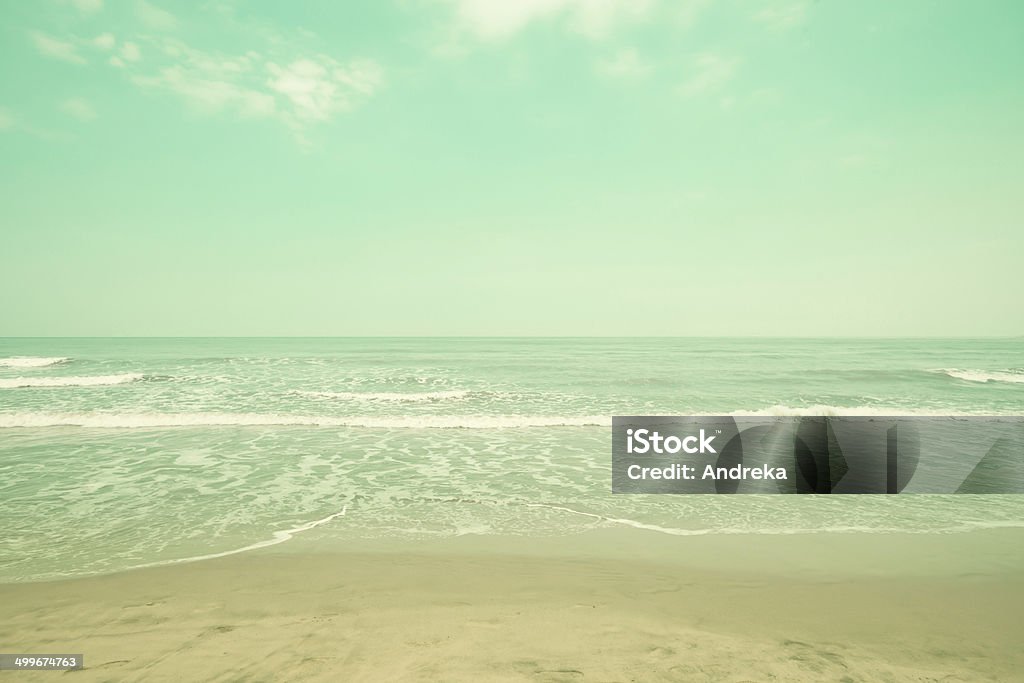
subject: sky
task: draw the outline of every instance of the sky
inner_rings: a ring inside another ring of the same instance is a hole
[[[405,0],[265,2],[133,0],[0,0],[0,336],[401,335],[1001,336],[1024,334],[1024,6],[1016,0],[806,2],[802,0]]]

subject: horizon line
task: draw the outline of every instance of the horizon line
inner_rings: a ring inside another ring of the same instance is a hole
[[[1024,333],[1003,335],[5,335],[0,335],[0,339],[747,339],[751,340],[764,339],[794,339],[817,340],[835,339],[890,340],[916,340],[1023,339]]]

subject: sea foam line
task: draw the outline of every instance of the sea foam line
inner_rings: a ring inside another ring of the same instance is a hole
[[[550,509],[595,519],[601,522],[616,524],[670,535],[689,536],[707,535],[715,532],[709,529],[690,530],[653,525],[623,518],[613,518],[598,514],[585,512],[562,506],[542,503],[521,503],[526,507],[536,507]]]
[[[33,368],[44,367],[65,362],[70,359],[66,357],[29,357],[14,357],[0,358],[0,367],[19,368]]]
[[[420,402],[444,400],[454,400],[468,397],[471,392],[464,390],[457,390],[411,393],[389,392],[349,392],[313,391],[297,390],[292,394],[317,398],[348,400],[366,402]]]
[[[474,415],[339,416],[239,413],[49,413],[20,412],[16,413],[0,413],[0,428],[82,427],[87,428],[114,429],[236,426],[282,426],[387,429],[507,429],[553,427],[609,427],[612,423],[612,416]],[[911,410],[895,408],[818,406],[796,407],[777,405],[766,409],[720,413],[690,413],[695,417],[730,415],[740,417],[813,416],[943,417],[1021,416],[1019,412],[971,412],[940,410]]]
[[[932,529],[917,529],[905,527],[877,527],[858,525],[811,527],[798,527],[771,529],[723,528],[711,529],[683,529],[650,524],[625,518],[616,518],[577,510],[563,506],[541,503],[522,503],[523,506],[544,508],[592,518],[599,522],[629,527],[673,536],[738,535],[801,535],[831,533],[897,533],[920,534],[960,533],[1006,528],[1024,528],[1024,520],[976,521],[967,521],[954,525]]]
[[[193,413],[173,414],[151,413],[106,414],[101,413],[0,413],[0,428],[64,427],[69,426],[96,428],[150,428],[212,426],[279,426],[346,427],[390,429],[502,429],[508,428],[610,426],[611,418],[607,416],[475,416],[449,415],[397,416],[320,416],[273,414]]]
[[[203,561],[242,553],[283,543],[291,539],[296,535],[346,515],[347,505],[342,510],[317,520],[289,529],[272,532],[271,538],[248,545],[241,548],[215,553],[160,561],[130,566],[125,570],[131,570],[170,565]]]
[[[735,410],[724,414],[739,417],[815,416],[829,416],[854,417],[858,416],[877,417],[971,417],[997,415],[1015,415],[1018,413],[1006,413],[981,410],[973,412],[942,409],[913,409],[901,407],[867,406],[853,406],[849,407],[826,405],[818,405],[802,407],[796,407],[779,404],[764,409],[748,410]],[[705,415],[698,413],[694,415]]]
[[[1016,383],[1024,383],[1024,373],[1000,371],[963,370],[955,369],[939,369],[931,372],[942,373],[952,378],[973,382],[982,383],[993,382]]]
[[[122,373],[122,374],[99,376],[36,377],[0,378],[0,388],[56,387],[79,387],[116,385],[136,381],[143,378],[142,373]]]

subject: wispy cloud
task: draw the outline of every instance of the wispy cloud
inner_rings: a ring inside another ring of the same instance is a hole
[[[649,62],[643,59],[634,48],[622,49],[609,59],[598,62],[597,69],[599,73],[610,78],[631,79],[636,79],[648,76],[653,68]]]
[[[77,10],[85,14],[94,14],[103,8],[103,0],[71,0],[71,4],[73,4]]]
[[[652,0],[575,0],[570,6],[570,28],[575,31],[591,39],[600,40],[612,34],[614,30],[623,25],[639,21],[648,17],[654,4]]]
[[[136,13],[140,21],[148,27],[154,29],[162,31],[173,30],[178,26],[178,20],[172,13],[153,4],[144,0],[137,0]]]
[[[776,30],[788,30],[801,25],[806,21],[808,9],[808,2],[801,0],[794,2],[772,5],[761,10],[754,15],[754,19]]]
[[[172,59],[154,73],[133,75],[132,81],[142,87],[165,90],[182,98],[188,106],[198,113],[212,114],[227,110],[234,110],[246,116],[258,116],[274,114],[275,102],[273,97],[261,89],[258,70],[259,56],[254,52],[238,56],[225,56],[194,49],[178,41],[172,41],[164,44],[164,55]]]
[[[112,50],[116,43],[115,37],[110,33],[103,33],[92,40],[93,45],[103,50]]]
[[[131,41],[123,43],[120,53],[121,58],[129,62],[139,61],[141,58],[141,50],[137,44]]]
[[[702,53],[694,58],[686,78],[679,88],[680,94],[687,97],[694,97],[719,89],[734,77],[740,60],[713,53]]]
[[[285,123],[301,140],[308,125],[327,121],[339,113],[350,110],[374,94],[383,82],[382,68],[371,60],[359,59],[343,62],[322,54],[289,59],[271,58],[254,51],[239,55],[225,55],[196,49],[181,41],[165,41],[163,45],[164,63],[154,72],[133,74],[132,81],[143,88],[167,91],[181,98],[193,112],[206,115],[229,112],[248,118],[273,118]]]
[[[160,70],[156,75],[135,77],[134,82],[141,86],[167,90],[181,97],[192,110],[201,114],[213,114],[228,110],[232,110],[245,117],[260,117],[273,115],[276,110],[276,102],[273,96],[259,90],[229,80],[225,80],[186,69],[180,66],[172,66]]]
[[[362,97],[372,95],[381,83],[381,70],[373,61],[357,60],[344,64],[323,55],[313,59],[300,59],[283,66],[271,62],[266,65],[270,77],[267,83],[270,89],[282,96],[291,107],[293,116],[300,121],[325,121],[337,112],[349,110]]]
[[[76,45],[71,42],[64,41],[44,33],[36,31],[30,33],[31,39],[39,53],[47,57],[75,64],[86,64],[86,59],[79,54]]]
[[[99,12],[103,7],[103,0],[71,0],[73,6],[81,12],[88,14]]]
[[[29,33],[37,50],[43,55],[71,63],[106,62],[122,71],[129,82],[148,92],[163,92],[179,98],[191,112],[201,115],[233,114],[240,117],[276,120],[286,126],[301,143],[311,126],[326,122],[366,102],[384,85],[383,68],[375,61],[362,58],[340,60],[315,47],[320,39],[306,31],[287,33],[266,25],[245,23],[230,13],[212,17],[226,23],[239,42],[256,47],[245,51],[226,52],[197,48],[179,35],[164,32],[179,25],[175,16],[147,0],[134,0],[137,17],[136,32],[125,26],[121,35],[105,32],[90,38],[63,35],[59,37],[40,32]],[[71,98],[60,103],[61,111],[85,122],[96,117],[95,107],[83,98]],[[24,127],[10,117],[5,117],[6,127]]]
[[[467,34],[477,41],[500,41],[508,38],[535,22],[547,20],[559,20],[573,31],[593,39],[603,38],[619,25],[643,18],[648,14],[653,4],[652,0],[444,0],[451,8],[456,33]]]
[[[96,118],[96,112],[92,105],[86,100],[82,98],[71,98],[62,102],[60,107],[64,112],[80,121],[90,121]]]
[[[688,28],[696,24],[699,18],[711,4],[711,0],[679,0],[673,5],[677,25],[683,28]]]
[[[75,137],[64,131],[56,131],[38,127],[27,122],[24,117],[18,116],[8,108],[0,107],[0,133],[10,132],[12,134],[23,133],[48,141],[66,141]]]

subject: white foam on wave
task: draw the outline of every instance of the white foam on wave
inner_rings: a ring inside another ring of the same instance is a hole
[[[20,412],[0,414],[0,428],[82,427],[112,429],[237,426],[288,426],[387,429],[504,429],[554,427],[611,427],[612,416],[478,415],[337,416],[330,416],[248,413],[72,413]],[[912,410],[893,408],[826,406],[794,407],[778,405],[766,409],[723,413],[737,417],[814,416],[872,416],[885,417],[924,416],[937,417],[1018,416],[1020,413],[998,413],[991,411],[974,413],[943,410]],[[720,413],[690,413],[694,417],[724,415]]]
[[[439,391],[407,393],[391,392],[343,392],[321,391],[306,391],[300,390],[291,393],[298,395],[316,398],[346,400],[364,402],[421,402],[464,399],[469,396],[471,392],[464,390]]]
[[[0,388],[53,387],[78,387],[114,385],[127,383],[143,379],[142,373],[123,373],[114,375],[96,376],[39,377],[0,378]]]
[[[633,527],[634,528],[672,535],[687,536],[706,535],[714,532],[709,529],[683,529],[659,526],[628,519],[608,517],[603,515],[581,511],[563,506],[541,503],[522,503],[526,507],[533,507],[549,509],[594,519],[599,522]]]
[[[449,415],[397,416],[316,416],[278,414],[208,413],[10,413],[0,415],[0,428],[77,426],[95,428],[155,428],[209,426],[279,426],[346,427],[392,429],[504,429],[509,428],[611,426],[611,418],[606,416],[475,416]]]
[[[761,417],[790,416],[825,416],[912,417],[916,416],[929,417],[964,417],[1003,414],[987,410],[975,412],[956,411],[938,408],[934,409],[913,409],[898,407],[870,406],[855,406],[849,407],[825,405],[817,405],[802,407],[794,407],[781,404],[758,410],[738,410],[727,413],[733,416],[742,417],[746,416]]]
[[[130,570],[169,565],[202,561],[229,556],[276,545],[291,540],[295,535],[322,525],[346,514],[347,506],[340,511],[323,518],[289,529],[273,532],[271,538],[248,545],[243,547],[221,552],[136,565],[125,568]]]
[[[19,368],[36,368],[49,366],[65,362],[70,359],[66,357],[8,357],[6,358],[0,358],[0,367]]]
[[[524,506],[549,509],[594,519],[598,524],[625,526],[641,530],[676,536],[737,535],[799,535],[829,533],[890,533],[935,534],[961,533],[1006,528],[1024,528],[1024,520],[966,521],[931,529],[900,526],[834,525],[826,525],[818,527],[756,528],[746,528],[742,527],[689,529],[656,525],[625,518],[612,517],[573,509],[568,507],[543,503],[523,503]]]
[[[971,382],[983,383],[992,382],[1015,383],[1024,383],[1024,372],[1000,371],[963,370],[955,369],[939,369],[931,372],[942,373],[952,378],[958,379]]]

